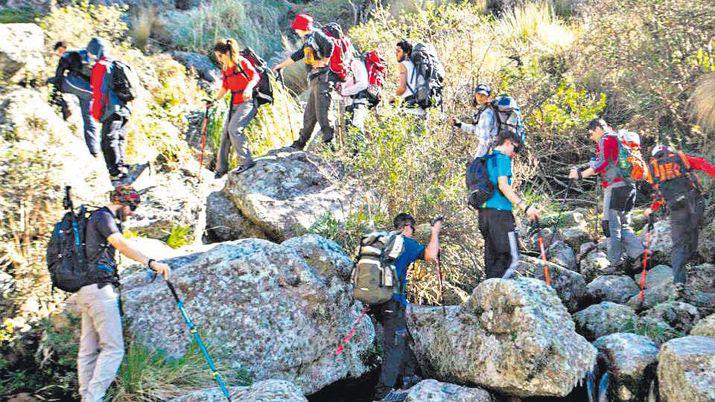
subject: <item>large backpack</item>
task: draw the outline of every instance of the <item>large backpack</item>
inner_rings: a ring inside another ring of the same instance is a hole
[[[645,161],[640,150],[640,138],[637,133],[623,129],[621,129],[612,134],[617,137],[619,143],[618,166],[620,168],[623,178],[636,181],[647,180],[649,173],[648,165]]]
[[[414,46],[410,57],[414,67],[413,73],[415,77],[408,77],[408,82],[417,83],[421,81],[417,77],[422,77],[423,81],[415,88],[410,88],[413,93],[409,102],[423,108],[427,108],[441,105],[443,100],[442,96],[442,92],[444,84],[445,70],[437,55],[435,48],[429,44],[418,43]]]
[[[489,103],[489,107],[494,111],[495,118],[497,126],[497,133],[498,133],[506,129],[516,136],[522,145],[524,145],[525,135],[524,125],[520,108],[515,100],[507,94],[501,94]]]
[[[373,50],[362,55],[362,58],[365,64],[368,75],[368,87],[366,91],[369,109],[378,105],[382,98],[382,87],[384,86],[387,66],[385,61],[377,50]]]
[[[272,71],[267,66],[266,62],[259,56],[255,52],[252,48],[248,47],[239,52],[242,57],[246,58],[259,75],[260,77],[259,81],[253,91],[253,97],[256,101],[258,106],[260,106],[273,103],[273,90],[270,76]],[[248,75],[245,72],[241,71],[244,75]]]
[[[345,82],[350,72],[350,65],[353,52],[353,46],[350,40],[343,32],[339,24],[335,23],[330,23],[322,27],[323,32],[330,38],[333,43],[333,51],[329,58],[329,69],[338,77],[340,81]]]
[[[405,292],[396,274],[395,261],[404,251],[404,237],[398,232],[373,232],[361,238],[355,265],[353,269],[352,280],[354,287],[354,298],[370,305],[382,304],[390,300],[394,294],[401,294]]]
[[[112,66],[110,84],[110,88],[122,102],[126,103],[135,100],[139,94],[139,89],[141,85],[137,75],[129,65],[119,60],[112,61]]]
[[[89,213],[82,205],[76,215],[69,199],[69,189],[65,199],[65,206],[68,210],[60,221],[55,226],[48,244],[46,254],[46,259],[52,286],[67,292],[76,292],[83,286],[89,284],[89,272],[86,253],[86,240],[85,236]]]
[[[494,192],[494,185],[489,179],[487,164],[493,155],[487,155],[482,157],[477,157],[468,165],[466,175],[466,184],[468,192],[467,204],[474,209],[480,209],[483,204],[493,196]]]

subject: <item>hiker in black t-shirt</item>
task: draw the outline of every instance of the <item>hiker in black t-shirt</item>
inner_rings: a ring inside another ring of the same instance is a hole
[[[124,355],[124,348],[119,303],[119,279],[115,254],[115,249],[133,260],[147,265],[150,269],[168,279],[170,272],[169,266],[147,257],[126,239],[121,232],[121,223],[133,215],[140,202],[140,195],[131,186],[119,186],[112,192],[110,204],[92,213],[88,221],[86,231],[86,253],[90,270],[89,284],[82,287],[77,294],[77,302],[80,308],[82,317],[80,341],[78,355],[78,371],[79,393],[84,402],[100,402],[115,377]]]
[[[291,65],[300,60],[304,60],[308,70],[309,90],[309,98],[304,113],[304,122],[298,140],[294,141],[291,147],[302,150],[309,140],[317,122],[320,126],[323,141],[330,144],[334,135],[333,123],[329,114],[332,97],[332,92],[336,79],[335,74],[330,71],[329,64],[330,57],[333,52],[334,44],[322,30],[313,28],[313,18],[306,14],[298,14],[290,27],[304,40],[303,46],[286,59],[272,69],[276,72]]]

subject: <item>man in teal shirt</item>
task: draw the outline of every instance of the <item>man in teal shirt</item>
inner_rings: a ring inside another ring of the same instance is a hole
[[[487,170],[490,180],[495,187],[492,197],[488,199],[479,211],[479,229],[485,241],[484,259],[486,278],[509,278],[517,266],[519,258],[518,242],[512,210],[514,205],[524,212],[531,221],[538,219],[539,213],[537,208],[526,203],[511,186],[512,168],[512,158],[521,146],[517,138],[507,130],[503,130],[498,135],[493,153],[487,156]]]

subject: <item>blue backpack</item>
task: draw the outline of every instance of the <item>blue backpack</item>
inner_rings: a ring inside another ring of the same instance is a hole
[[[468,196],[467,201],[469,206],[475,209],[480,209],[485,202],[491,198],[494,193],[494,184],[489,180],[489,176],[487,166],[488,161],[492,159],[493,155],[489,154],[482,157],[477,157],[468,165],[466,175],[466,184],[468,192]]]

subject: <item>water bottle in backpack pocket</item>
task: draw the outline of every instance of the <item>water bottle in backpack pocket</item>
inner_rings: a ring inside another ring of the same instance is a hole
[[[467,202],[469,206],[475,209],[481,208],[483,204],[493,196],[495,190],[493,183],[489,180],[489,176],[487,166],[488,161],[494,156],[487,155],[483,157],[477,157],[468,165],[466,173],[466,184],[468,193]]]
[[[367,304],[375,305],[384,303],[392,299],[393,294],[401,294],[405,292],[396,273],[395,261],[402,253],[404,249],[404,239],[401,234],[393,232],[374,232],[362,237],[352,275],[352,281],[354,288],[354,298]]]

